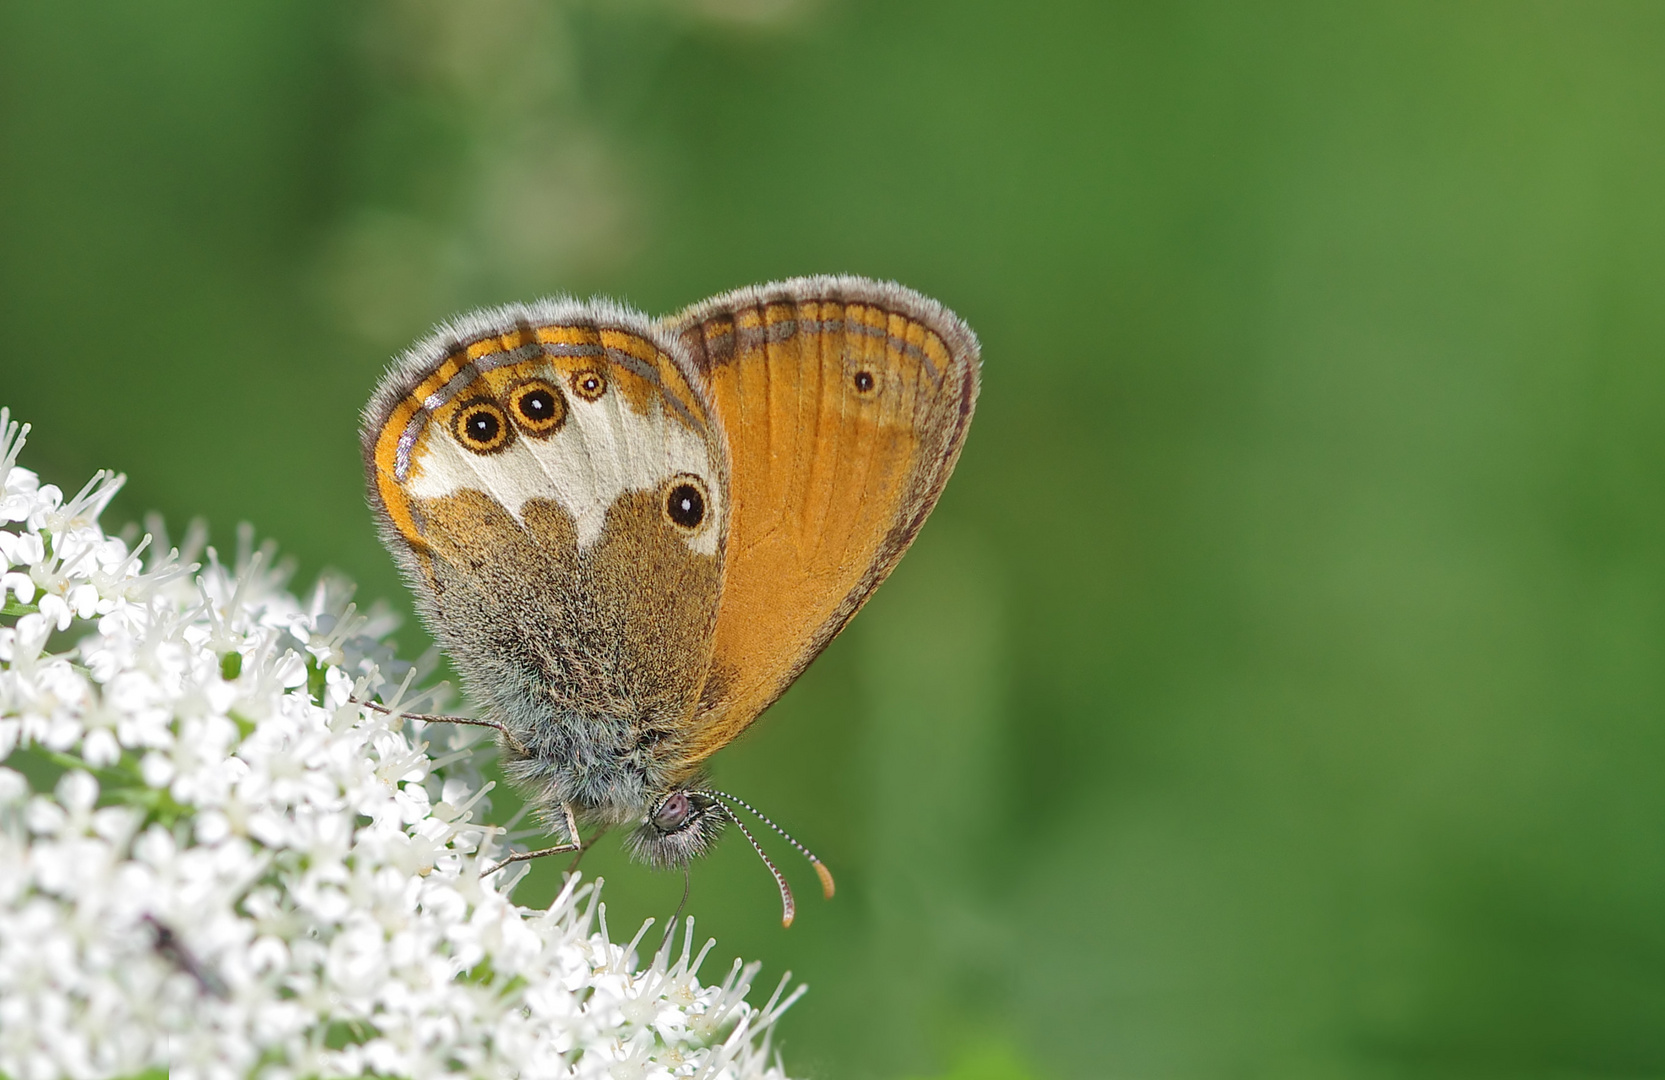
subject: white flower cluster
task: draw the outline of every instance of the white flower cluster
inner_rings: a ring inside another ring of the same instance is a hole
[[[208,549],[206,570],[188,564],[201,540],[141,564],[143,548],[104,534],[96,520],[123,478],[102,473],[71,499],[14,463],[25,433],[0,409],[0,1077],[16,1080],[137,1076],[285,1078],[375,1076],[781,1078],[768,1044],[773,1021],[797,997],[777,992],[761,1010],[743,1000],[757,967],[736,963],[720,986],[699,984],[690,923],[676,959],[669,942],[641,969],[635,946],[611,943],[597,889],[572,878],[547,912],[514,906],[507,874],[481,876],[502,831],[474,822],[485,806],[466,742],[479,730],[401,719],[415,668],[397,663],[383,640],[391,620],[356,615],[338,585],[322,584],[305,604],[286,591],[268,550],[244,550],[229,569]],[[445,751],[431,757],[425,738],[444,741]],[[357,704],[380,696],[392,713]]]

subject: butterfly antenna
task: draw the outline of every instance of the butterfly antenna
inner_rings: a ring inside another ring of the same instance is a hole
[[[819,877],[825,897],[830,900],[835,894],[835,882],[829,869],[815,855],[766,815],[741,799],[723,792],[708,791],[704,794],[719,800],[728,800],[744,808],[771,828],[804,856],[810,863]],[[731,811],[729,815],[732,820],[733,816]]]
[[[782,927],[790,927],[795,917],[795,902],[787,881],[763,849],[747,826],[740,820],[733,810],[720,800],[713,798],[717,806],[721,808],[726,817],[739,828],[774,878],[780,890],[783,906]]]

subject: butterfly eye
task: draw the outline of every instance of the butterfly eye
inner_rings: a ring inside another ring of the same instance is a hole
[[[707,516],[707,500],[703,485],[696,477],[682,476],[675,478],[666,493],[665,512],[669,520],[680,529],[691,532],[699,528]]]
[[[561,428],[566,416],[565,400],[556,388],[543,380],[530,380],[511,389],[507,397],[511,411],[518,425],[529,434],[537,436],[547,435]]]
[[[573,391],[583,400],[592,402],[599,399],[607,390],[607,381],[605,375],[598,371],[587,370],[574,373],[570,380]]]
[[[867,394],[875,388],[875,379],[871,372],[861,371],[854,374],[854,385],[858,393]]]
[[[507,417],[494,401],[476,401],[465,405],[459,409],[453,421],[453,431],[458,441],[469,450],[483,454],[496,452],[507,445],[512,434]]]
[[[685,825],[693,808],[691,800],[685,792],[678,791],[673,793],[660,803],[653,815],[652,820],[654,827],[663,833],[676,832]]]

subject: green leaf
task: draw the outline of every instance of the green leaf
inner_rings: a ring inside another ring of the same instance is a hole
[[[255,721],[232,709],[227,715],[238,726],[240,738],[247,738],[255,729],[257,725]]]
[[[367,1025],[355,1020],[333,1022],[326,1028],[324,1043],[328,1049],[338,1050],[350,1045],[361,1045],[369,1040],[375,1033]]]
[[[168,789],[156,789],[140,785],[127,785],[105,789],[101,793],[100,802],[104,804],[119,803],[144,811],[146,823],[156,822],[170,829],[182,818],[189,814],[191,808],[177,802]]]
[[[325,675],[328,667],[319,664],[315,658],[309,657],[307,661],[307,691],[317,705],[322,706],[326,680]]]
[[[47,793],[53,790],[58,780],[67,770],[50,756],[48,752],[37,746],[26,746],[16,749],[6,760],[6,765],[22,773],[33,792]],[[6,1079],[0,1075],[0,1080]]]

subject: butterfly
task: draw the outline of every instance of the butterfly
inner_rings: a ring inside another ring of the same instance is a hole
[[[788,926],[795,910],[789,887],[734,808],[751,811],[811,860],[829,897],[834,880],[820,861],[750,805],[707,784],[706,759],[746,730],[847,624],[902,557],[937,501],[960,454],[979,390],[979,345],[972,331],[942,304],[896,284],[855,277],[808,277],[737,289],[658,321],[609,300],[552,299],[470,313],[443,325],[392,362],[364,411],[361,436],[371,504],[383,538],[413,590],[420,614],[499,739],[506,771],[566,842],[508,860],[582,848],[578,825],[631,826],[626,847],[655,868],[685,868],[732,821],[776,877]]]

